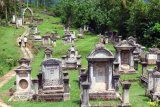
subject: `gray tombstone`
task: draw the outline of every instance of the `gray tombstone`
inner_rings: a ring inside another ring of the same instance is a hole
[[[136,46],[126,40],[124,40],[119,43],[120,44],[115,45],[116,53],[116,59],[119,63],[119,71],[122,73],[134,73],[136,72],[135,67],[135,63],[136,65],[138,64],[133,62],[135,62],[134,59],[134,53],[133,53],[136,47]],[[136,57],[136,61],[138,60]]]
[[[68,100],[70,99],[69,95],[70,97],[69,88],[69,80],[67,72],[66,74],[65,72],[63,76],[62,69],[62,62],[58,59],[53,58],[49,58],[49,59],[44,60],[41,65],[41,71],[38,76],[39,82],[38,82],[40,87],[39,88],[38,93],[39,94],[35,95],[35,99],[38,100],[53,101],[57,101]]]
[[[81,57],[82,56],[78,55],[78,52],[74,46],[72,44],[71,48],[68,49],[67,55],[63,56],[62,59],[62,67],[65,69],[76,69],[77,68],[80,63],[81,65]]]
[[[29,65],[24,64],[20,65],[15,71],[16,73],[16,91],[13,96],[8,100],[11,101],[24,101],[31,100],[34,93],[34,91],[32,89],[31,73],[31,67],[27,66]]]

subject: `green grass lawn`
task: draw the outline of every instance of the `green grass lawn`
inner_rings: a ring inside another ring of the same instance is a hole
[[[45,106],[52,107],[79,107],[80,95],[80,90],[78,86],[78,71],[76,70],[71,70],[73,71],[69,71],[70,85],[70,89],[71,99],[70,101],[62,102],[8,102],[9,97],[7,93],[9,88],[12,87],[13,87],[13,83],[15,79],[14,77],[11,81],[10,81],[2,88],[0,90],[1,93],[0,96],[6,103],[11,105],[14,107],[24,107],[47,107]],[[86,34],[84,39],[78,39],[75,44],[75,46],[78,50],[80,55],[82,55],[82,66],[86,68],[87,68],[87,62],[86,58],[89,53],[94,49],[95,45],[99,40],[99,39],[96,35],[87,33],[89,34]],[[132,85],[130,89],[130,99],[132,106],[133,107],[147,107],[147,104],[148,98],[144,96],[144,88],[140,86],[139,82],[137,81],[136,81],[132,83]],[[60,22],[60,20],[61,19],[53,17],[39,14],[41,15],[39,16],[41,17],[45,20],[44,21],[40,26],[39,24],[38,28],[42,36],[47,32],[51,32],[55,30],[57,30],[61,37],[63,34],[63,26],[60,24],[53,24],[51,23]],[[53,57],[57,58],[61,58],[61,56],[66,54],[67,50],[70,46],[71,45],[62,45],[62,41],[61,39],[57,41],[57,47],[53,47]],[[41,62],[43,61],[43,49],[41,49],[39,53],[36,55],[34,60],[32,64],[32,77],[35,78],[39,71]],[[138,80],[141,74],[141,65],[139,65],[139,71],[137,74],[133,74],[131,75],[125,74],[121,76],[121,80],[136,79]],[[107,44],[106,47],[114,53],[115,53],[115,49],[114,49],[112,44]],[[74,29],[73,29],[74,31],[76,30]]]
[[[17,46],[16,41],[17,37],[24,32],[24,29],[23,28],[17,29],[14,27],[9,27],[11,26],[4,27],[0,26],[0,42],[1,40],[0,45],[0,69],[2,69],[3,73],[2,72],[0,76],[4,75],[4,74],[10,70],[10,66],[8,64],[6,59],[10,58],[13,59],[12,64],[13,62],[13,66],[15,66],[17,61],[18,60],[20,56],[20,52]]]

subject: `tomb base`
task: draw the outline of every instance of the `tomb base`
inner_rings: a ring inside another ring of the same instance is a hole
[[[110,91],[98,92],[92,92],[94,91],[90,92],[89,91],[89,96],[90,100],[94,100],[98,99],[105,100],[117,99],[118,97],[115,91],[113,90],[114,91]]]
[[[122,104],[122,106],[120,107],[131,107],[131,104]]]
[[[126,70],[122,69],[119,71],[121,74],[133,74],[138,72],[133,68],[130,69],[124,69]]]
[[[77,67],[77,62],[66,62],[65,66],[63,66],[64,71],[65,70],[76,69]]]
[[[68,93],[64,93],[64,88],[62,86],[59,86],[55,87],[50,87],[42,89],[39,90],[38,94],[34,95],[34,100],[41,101],[63,101],[64,100],[65,101],[71,99],[69,98],[70,94]]]
[[[19,92],[15,92],[13,96],[8,100],[11,101],[25,101],[32,100],[32,97],[34,93],[32,92],[21,92],[17,91]]]

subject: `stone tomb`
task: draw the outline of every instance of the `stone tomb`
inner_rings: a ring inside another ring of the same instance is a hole
[[[78,66],[79,65],[81,64],[81,55],[78,55],[78,51],[76,50],[74,46],[71,46],[70,50],[69,48],[67,54],[67,55],[62,56],[62,65],[63,69],[76,69]]]
[[[100,35],[99,34],[100,38],[100,42],[104,44],[108,44],[108,36]]]
[[[78,38],[84,38],[84,30],[81,28],[79,30],[78,34],[77,34]],[[85,28],[85,27],[84,27]],[[85,30],[86,30],[86,29]]]
[[[50,37],[51,36],[47,35],[42,37],[42,41],[43,47],[47,47],[51,45]]]
[[[44,51],[44,59],[47,59],[52,58],[52,54],[53,52],[51,48],[50,47],[46,47]]]
[[[108,50],[106,50],[102,44],[98,44],[94,50],[89,54],[87,58],[88,62],[88,79],[90,83],[90,87],[89,94],[90,99],[95,99],[100,98],[104,99],[109,98],[107,99],[113,98],[114,100],[117,96],[116,95],[115,89],[113,89],[113,65],[114,57],[112,53]]]
[[[76,33],[72,31],[70,32],[65,33],[64,38],[62,38],[62,41],[64,45],[67,44],[74,44],[74,43],[76,39],[75,34]]]
[[[157,58],[157,54],[160,53],[160,50],[157,48],[150,48],[148,52],[146,54],[146,58],[147,64],[151,65],[155,65],[156,63]]]
[[[135,73],[136,71],[137,69],[138,71],[138,60],[139,60],[137,56],[137,55],[134,55],[134,51],[136,48],[136,46],[130,43],[126,40],[124,40],[119,43],[120,44],[115,45],[116,53],[116,62],[119,63],[119,72],[122,73]],[[137,54],[137,52],[135,53]]]
[[[62,72],[62,64],[60,60],[58,59],[53,58],[49,58],[49,59],[44,60],[41,65],[41,70],[39,74],[38,75],[38,83],[39,85],[38,94],[36,94],[34,95],[34,99],[40,101],[54,101],[69,100],[70,96],[69,89],[69,79],[68,74],[67,72],[63,73]]]
[[[82,87],[81,94],[81,107],[98,107],[89,104],[89,100],[120,100],[119,87],[119,81],[120,75],[118,74],[113,73],[113,66],[114,56],[109,50],[105,49],[103,44],[97,44],[96,48],[89,54],[87,58],[88,62],[88,70],[85,75],[85,73],[83,69],[81,69],[81,78],[81,89]],[[128,95],[129,97],[128,92],[127,94],[129,87],[127,90],[124,86],[123,91],[124,89],[124,95],[122,100],[123,104],[124,104],[128,103],[129,99],[127,101]],[[102,105],[107,107],[109,106],[107,105]],[[127,95],[127,98],[124,96]],[[116,105],[118,106],[122,105],[120,104],[121,105]]]
[[[16,74],[16,91],[13,95],[9,100],[10,101],[24,101],[31,100],[34,93],[34,90],[32,88],[31,71],[31,67],[23,63],[22,65],[21,65],[15,70]]]

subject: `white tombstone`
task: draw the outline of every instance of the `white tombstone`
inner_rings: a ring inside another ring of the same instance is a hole
[[[12,23],[14,23],[15,25],[16,21],[16,16],[14,14],[12,17]]]

